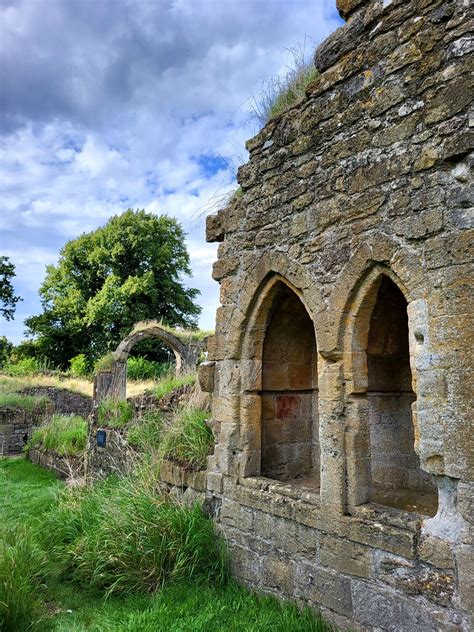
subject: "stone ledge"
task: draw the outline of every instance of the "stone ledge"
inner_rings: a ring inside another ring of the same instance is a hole
[[[197,491],[205,492],[207,488],[207,470],[189,470],[178,464],[168,460],[163,460],[160,469],[160,477],[162,481],[176,487],[190,487]]]

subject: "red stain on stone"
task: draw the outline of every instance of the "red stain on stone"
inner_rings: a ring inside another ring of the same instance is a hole
[[[300,401],[300,396],[292,395],[276,396],[276,406],[277,418],[282,419],[293,417],[297,415],[299,407]]]

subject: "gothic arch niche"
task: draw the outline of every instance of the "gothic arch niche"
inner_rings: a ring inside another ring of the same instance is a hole
[[[409,335],[409,325],[406,300],[402,291],[388,274],[379,274],[369,287],[360,306],[353,329],[352,352],[353,389],[360,397],[366,398],[367,432],[367,500],[384,505],[433,516],[437,509],[437,492],[432,476],[421,469],[414,447],[416,441],[412,410],[416,401],[410,364]],[[363,463],[363,454],[353,456]]]
[[[319,439],[317,365],[316,341],[313,323],[301,299],[283,280],[277,280],[272,284],[269,296],[264,302],[261,320],[263,337],[261,348],[261,475],[276,480],[289,481],[319,489]]]

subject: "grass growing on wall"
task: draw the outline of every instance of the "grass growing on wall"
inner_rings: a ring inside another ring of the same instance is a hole
[[[16,408],[19,408],[30,411],[37,409],[38,410],[44,410],[49,400],[46,396],[32,396],[14,392],[4,393],[0,393],[0,406]]]
[[[159,453],[162,457],[171,459],[183,465],[197,469],[205,468],[208,456],[211,452],[214,441],[212,432],[206,423],[209,413],[196,408],[184,408],[175,412],[166,430],[163,434],[159,448]]]
[[[54,415],[52,418],[46,421],[38,428],[33,433],[28,447],[41,448],[54,452],[60,456],[79,456],[84,452],[87,441],[88,424],[84,418],[78,415]]]
[[[132,419],[134,412],[133,405],[124,400],[105,399],[99,404],[98,411],[98,419],[99,425],[111,428],[123,429]]]
[[[158,411],[151,410],[143,413],[138,419],[134,419],[132,424],[128,430],[127,435],[127,439],[128,443],[144,452],[148,452],[157,450],[160,444],[163,425],[163,421],[162,414]]]
[[[196,381],[196,373],[189,373],[177,376],[173,375],[166,376],[159,380],[157,384],[152,388],[151,393],[158,399],[160,399],[168,394],[175,389],[182,386],[194,384]]]

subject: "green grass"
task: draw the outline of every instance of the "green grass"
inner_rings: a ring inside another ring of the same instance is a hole
[[[82,417],[78,415],[55,415],[50,419],[46,420],[42,425],[33,432],[31,439],[28,447],[41,448],[45,450],[54,452],[60,456],[77,456],[82,455],[86,447],[88,430],[87,421]]]
[[[158,399],[160,399],[167,395],[175,389],[186,385],[190,385],[196,383],[196,373],[188,373],[190,374],[178,375],[180,376],[170,375],[166,376],[159,380],[157,384],[152,388],[151,394]]]
[[[12,392],[5,393],[0,393],[0,406],[25,409],[25,410],[32,411],[36,409],[44,410],[49,400],[46,396],[34,396],[24,395],[20,393]]]
[[[291,107],[305,96],[305,91],[307,86],[318,78],[319,74],[313,64],[308,64],[300,67],[289,73],[277,91],[268,111],[268,120],[273,117],[285,111]]]
[[[209,413],[196,408],[186,408],[176,411],[169,426],[162,436],[159,449],[159,453],[162,457],[171,459],[183,465],[197,469],[205,468],[208,455],[210,454],[214,443],[214,438],[212,432],[206,423]]]
[[[134,413],[133,405],[128,402],[123,400],[105,399],[99,404],[98,411],[98,421],[100,425],[105,427],[122,429],[132,420]]]
[[[225,557],[216,542],[211,521],[197,510],[185,510],[156,497],[156,485],[152,478],[130,479],[111,479],[94,487],[66,488],[50,473],[22,459],[0,459],[0,498],[9,500],[9,506],[0,503],[0,602],[9,604],[7,618],[5,605],[0,605],[0,632],[176,632],[328,632],[332,629],[310,610],[299,611],[295,606],[256,595],[226,579]],[[107,586],[111,594],[105,599]],[[55,501],[58,490],[64,490]]]
[[[151,410],[143,412],[138,418],[133,420],[133,424],[129,428],[127,434],[127,439],[128,443],[143,452],[149,453],[157,450],[160,444],[163,422],[162,414],[158,411]]]

